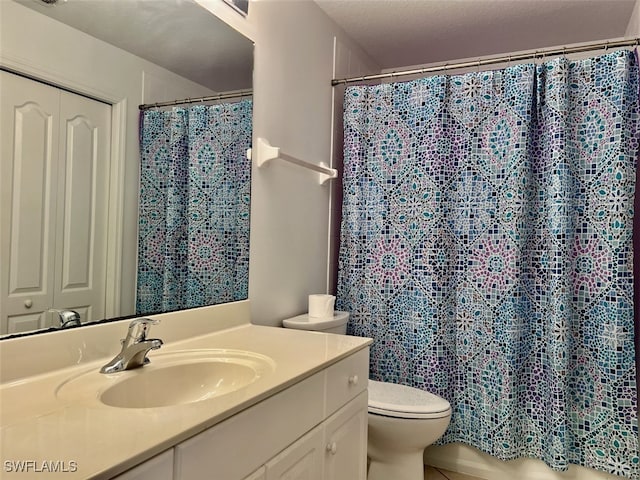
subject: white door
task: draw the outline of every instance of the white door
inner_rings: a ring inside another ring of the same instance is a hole
[[[60,147],[56,229],[54,307],[77,310],[83,321],[104,319],[106,270],[107,204],[108,198],[110,142],[111,106],[77,95],[62,91],[60,107]]]
[[[83,321],[103,318],[105,297],[104,293],[106,248],[104,238],[106,233],[110,146],[111,106],[6,72],[0,72],[0,333],[15,333],[57,324],[57,316],[45,312],[51,308],[78,310]]]
[[[45,327],[43,312],[53,304],[54,265],[51,260],[55,241],[55,216],[57,181],[56,177],[59,134],[59,94],[53,88],[0,71],[0,169],[1,205],[0,240],[1,252],[0,261],[2,294],[0,334]]]

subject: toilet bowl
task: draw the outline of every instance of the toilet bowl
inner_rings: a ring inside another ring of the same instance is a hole
[[[448,427],[451,416],[451,408],[449,402],[434,394],[408,386],[369,380],[368,433],[368,455],[370,460],[368,480],[415,480],[422,479],[424,474],[423,453],[424,449],[440,438]]]
[[[434,394],[408,386],[384,382],[369,380],[368,387],[368,441],[367,452],[370,461],[367,480],[422,480],[424,475],[423,450],[442,436],[447,428],[451,417],[451,408],[449,402]],[[350,313],[336,311],[332,317],[324,318],[314,318],[304,314],[283,321],[283,326],[289,328],[346,334],[346,324]]]

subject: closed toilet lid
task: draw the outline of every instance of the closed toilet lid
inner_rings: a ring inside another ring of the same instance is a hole
[[[432,393],[408,386],[384,382],[368,380],[369,405],[368,412],[391,417],[404,418],[441,418],[451,414],[451,408],[448,401]]]

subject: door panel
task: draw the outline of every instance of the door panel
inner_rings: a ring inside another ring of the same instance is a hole
[[[0,225],[1,286],[2,300],[0,304],[1,332],[8,332],[8,315],[28,315],[20,319],[13,319],[13,329],[33,325],[37,315],[53,303],[54,270],[52,258],[55,239],[57,181],[55,164],[57,160],[59,135],[58,125],[59,95],[55,89],[5,72],[0,72],[0,158],[0,186],[1,190]]]
[[[324,480],[365,480],[366,476],[367,422],[368,397],[367,392],[363,392],[353,400],[341,409],[328,420],[325,429],[326,454]]]
[[[58,324],[56,315],[44,314],[49,308],[78,309],[83,322],[104,317],[106,272],[106,236],[111,130],[111,106],[6,72],[0,72],[0,334],[24,331]]]
[[[323,436],[322,427],[317,427],[309,432],[271,460],[266,465],[266,480],[322,480],[323,444],[322,446]]]
[[[7,333],[10,334],[19,333],[27,331],[45,328],[50,325],[46,323],[48,319],[46,314],[42,312],[35,312],[31,314],[19,315],[10,315],[7,320]]]
[[[62,167],[59,183],[65,196],[59,196],[58,211],[58,224],[61,228],[57,236],[56,278],[55,303],[62,308],[70,308],[91,305],[91,317],[81,316],[82,322],[104,318],[105,294],[107,209],[109,174],[111,107],[107,105],[73,94],[61,92],[60,122],[61,126],[60,153]]]
[[[97,143],[97,130],[86,117],[77,117],[67,122],[67,138],[64,218],[63,223],[63,254],[61,291],[80,288],[89,288],[91,284],[91,276],[93,267],[92,252],[95,222],[95,201],[94,197],[95,183],[94,175],[95,161],[94,147]]]

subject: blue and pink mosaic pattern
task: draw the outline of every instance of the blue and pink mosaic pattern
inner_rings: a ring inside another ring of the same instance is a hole
[[[558,59],[544,63],[513,66],[503,70],[426,78],[404,83],[350,87],[345,92],[344,200],[339,264],[338,309],[350,311],[349,333],[372,338],[371,378],[410,385],[437,393],[453,404],[452,422],[441,443],[464,442],[501,459],[535,456],[560,471],[575,463],[636,480],[639,476],[637,402],[634,339],[632,224],[639,123],[637,59],[632,52],[620,51],[581,61]]]
[[[141,163],[137,295],[136,313],[141,314],[174,310],[233,301],[248,298],[248,280],[250,193],[250,163],[245,154],[251,145],[252,127],[252,100],[210,106],[202,105],[187,108],[175,108],[170,111],[145,111],[141,122]]]

